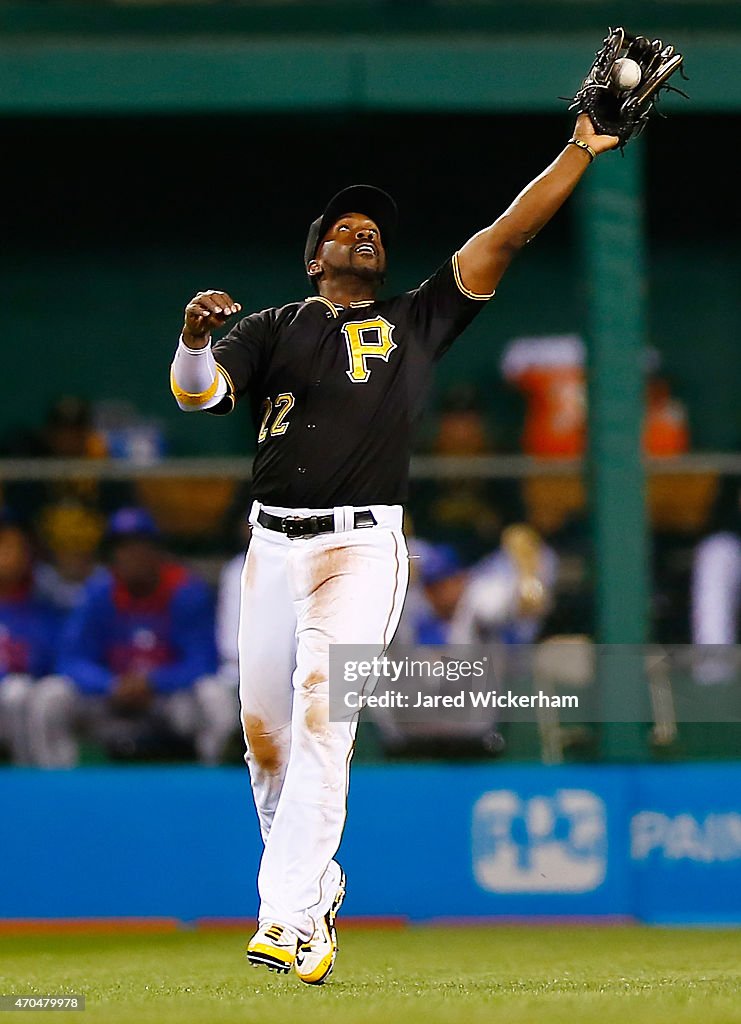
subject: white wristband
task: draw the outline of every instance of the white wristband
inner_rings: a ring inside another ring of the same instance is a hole
[[[171,368],[171,387],[180,408],[187,411],[212,408],[227,394],[227,385],[222,375],[218,372],[211,348],[211,343],[200,349],[192,349],[185,345],[181,336]]]

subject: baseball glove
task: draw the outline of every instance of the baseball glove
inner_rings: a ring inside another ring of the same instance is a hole
[[[618,136],[621,149],[628,140],[642,131],[662,90],[685,93],[667,84],[672,74],[680,68],[682,76],[686,77],[682,68],[683,56],[670,45],[664,45],[661,39],[650,40],[642,36],[632,36],[619,26],[609,31],[569,109],[588,114],[597,133]],[[641,71],[639,81],[631,88],[620,88],[619,75],[622,58],[627,58],[636,63]]]

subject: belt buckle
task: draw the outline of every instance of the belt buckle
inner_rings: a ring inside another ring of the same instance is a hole
[[[300,529],[300,525],[304,522],[303,518],[299,516],[288,516],[283,518],[281,525],[282,532],[289,538],[294,538],[302,536],[304,532]]]

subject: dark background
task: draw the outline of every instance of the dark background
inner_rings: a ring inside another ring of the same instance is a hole
[[[500,213],[517,192],[556,155],[571,129],[570,115],[326,114],[300,115],[5,118],[0,122],[5,145],[6,337],[33,358],[38,387],[11,391],[0,410],[0,432],[38,420],[53,395],[72,390],[96,399],[126,395],[142,413],[162,418],[174,452],[243,451],[253,443],[243,417],[205,424],[179,414],[167,391],[167,370],[184,303],[197,289],[225,287],[249,309],[279,304],[307,293],[300,260],[307,225],[336,190],[353,181],[369,181],[391,190],[401,209],[400,238],[392,257],[388,288],[412,287],[475,231]],[[739,359],[729,359],[741,323],[739,221],[735,164],[719,140],[739,137],[741,115],[674,116],[654,122],[646,136],[647,210],[651,250],[651,341],[659,348],[676,389],[689,405],[694,447],[726,450],[739,444]],[[582,323],[581,275],[571,236],[575,198],[510,271],[495,302],[445,361],[445,382],[476,378],[484,396],[500,448],[515,448],[519,429],[519,402],[502,388],[497,361],[503,345],[515,335],[579,330]]]

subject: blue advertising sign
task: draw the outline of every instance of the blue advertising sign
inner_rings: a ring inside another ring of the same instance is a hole
[[[654,767],[428,766],[357,766],[352,775],[348,821],[339,856],[349,875],[345,913],[358,916],[398,916],[414,920],[566,916],[634,916],[650,922],[741,922],[741,764]],[[4,826],[0,851],[0,918],[169,917],[180,919],[252,917],[257,904],[255,879],[262,848],[246,770],[186,768],[94,768],[65,772],[5,770],[0,781],[0,814]]]
[[[741,922],[741,767],[737,765],[710,765],[657,767],[637,770],[634,806],[630,826],[630,854],[640,916],[646,920],[660,922]]]
[[[351,881],[346,905],[348,913],[376,914],[380,889],[388,906],[384,912],[417,918],[504,915],[621,915],[633,913],[627,881],[627,818],[622,769],[567,768],[553,771],[537,767],[508,768],[499,766],[429,767],[363,768],[355,774],[351,787],[349,820],[341,852]]]

